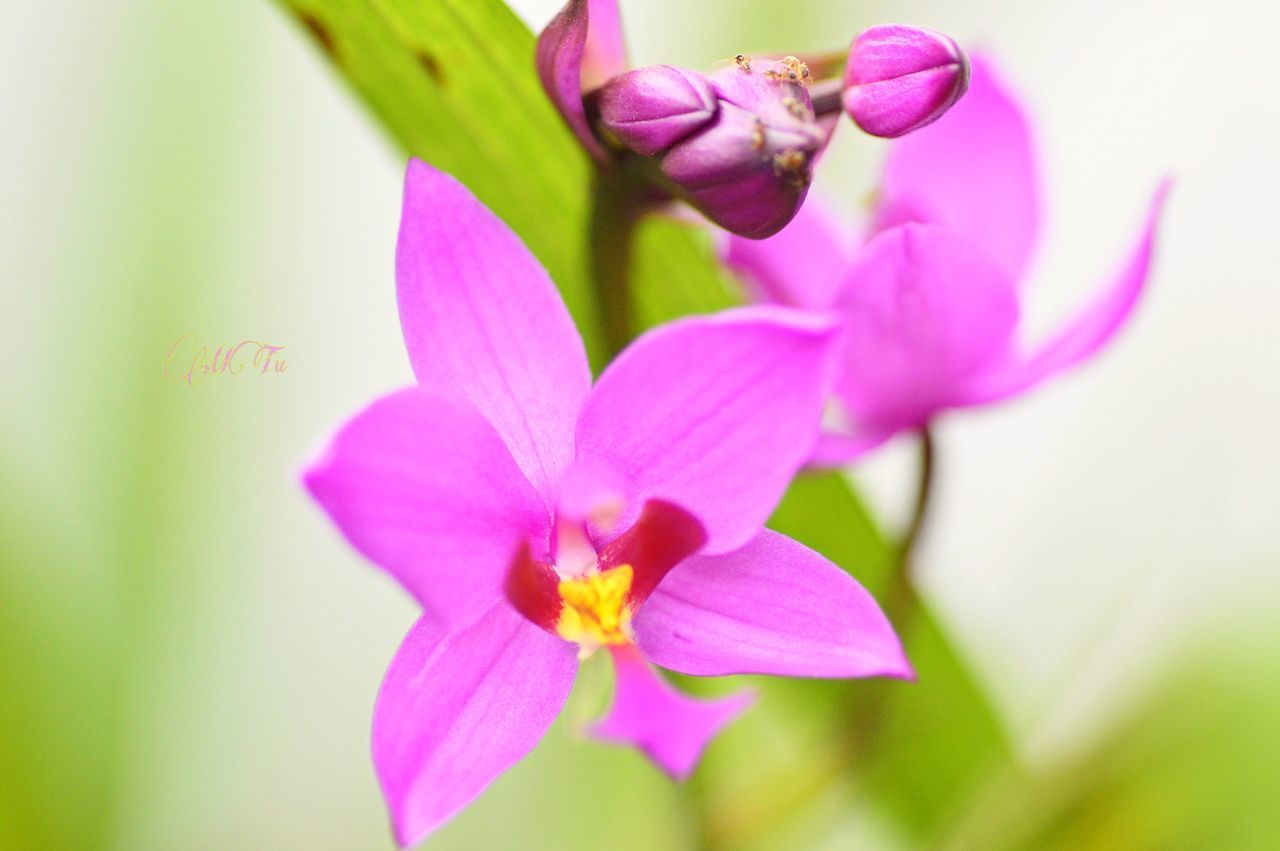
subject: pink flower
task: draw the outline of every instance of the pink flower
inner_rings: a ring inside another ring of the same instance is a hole
[[[838,423],[821,437],[813,461],[818,464],[850,462],[902,430],[920,429],[944,410],[985,404],[1017,395],[1096,354],[1128,319],[1144,288],[1151,262],[1156,225],[1169,185],[1158,189],[1137,241],[1119,271],[1092,300],[1044,341],[1024,346],[1016,339],[1022,289],[1040,222],[1040,177],[1025,111],[1003,85],[990,60],[975,59],[968,94],[938,123],[893,143],[873,212],[870,238],[860,245],[813,202],[785,230],[764,242],[731,238],[726,259],[746,278],[760,300],[840,315],[846,330],[842,367],[833,392]]]
[[[688,775],[709,738],[747,706],[749,694],[708,701],[688,699],[663,682],[649,663],[694,675],[750,673],[824,677],[911,676],[899,642],[873,599],[838,566],[762,525],[813,445],[832,370],[836,330],[827,318],[775,307],[755,307],[673,323],[639,338],[592,384],[581,340],[551,280],[515,236],[454,180],[417,161],[409,165],[397,257],[398,296],[405,341],[419,384],[377,400],[347,423],[304,477],[307,487],[354,546],[404,585],[426,609],[391,663],[375,707],[372,754],[400,843],[410,845],[450,818],[534,747],[562,708],[581,657],[605,646],[614,658],[618,679],[613,708],[593,734],[603,739],[636,745],[675,778]]]

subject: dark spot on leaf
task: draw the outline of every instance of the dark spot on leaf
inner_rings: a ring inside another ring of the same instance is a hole
[[[431,79],[435,85],[442,87],[445,85],[445,78],[444,69],[438,58],[427,52],[419,50],[416,54],[417,60],[426,73]]]
[[[338,57],[335,39],[327,25],[312,13],[299,10],[298,15],[299,19],[327,55],[336,62]]]

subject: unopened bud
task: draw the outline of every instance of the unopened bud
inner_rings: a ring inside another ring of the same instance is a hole
[[[668,65],[658,65],[637,69],[614,78],[599,90],[596,101],[601,126],[624,146],[644,156],[655,156],[710,122],[715,116],[717,108],[716,98],[706,77],[696,72]]]
[[[966,92],[969,79],[969,64],[966,56],[953,39],[938,32],[901,25],[879,25],[866,30],[855,39],[851,48],[845,77],[844,108],[861,129],[874,136],[895,138],[917,130],[937,120]]]
[[[809,77],[803,63],[793,60],[744,62],[709,77],[718,105],[714,120],[692,135],[675,144],[661,159],[661,171],[703,214],[728,231],[750,238],[764,238],[777,232],[791,220],[802,203],[812,178],[812,161],[824,142],[805,84]]]

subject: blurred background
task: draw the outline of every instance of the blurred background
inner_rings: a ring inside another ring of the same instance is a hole
[[[292,19],[267,0],[228,3],[63,0],[10,7],[0,34],[2,314],[0,460],[0,848],[387,848],[391,843],[366,747],[376,685],[416,609],[397,588],[353,555],[303,495],[295,476],[309,449],[364,400],[411,381],[394,306],[393,257],[403,159]],[[1280,115],[1268,95],[1279,12],[1261,0],[1084,0],[1066,5],[992,0],[748,3],[737,0],[621,2],[635,60],[707,67],[734,54],[839,49],[868,24],[893,20],[937,28],[994,54],[1035,113],[1047,168],[1050,221],[1030,299],[1033,327],[1044,328],[1087,296],[1120,259],[1160,176],[1176,176],[1149,296],[1116,345],[1081,371],[1011,404],[946,419],[940,431],[941,488],[920,559],[926,593],[989,692],[1027,770],[1070,774],[1088,815],[1026,840],[1029,847],[1147,847],[1124,839],[1134,820],[1171,831],[1200,809],[1215,847],[1280,847],[1276,833],[1238,833],[1256,794],[1276,790],[1276,731],[1280,541],[1280,359],[1273,340],[1280,304],[1274,261]],[[547,742],[429,844],[435,848],[694,847],[686,800],[635,755],[582,742],[574,729],[599,703],[585,688]],[[284,347],[289,371],[175,385],[161,375],[166,351],[188,332],[215,346],[253,338]],[[844,127],[815,189],[852,216],[873,183],[885,146]],[[911,447],[895,446],[854,472],[889,526],[902,520],[912,477]],[[905,848],[891,830],[855,810],[821,817],[803,841],[810,848]],[[999,785],[944,843],[958,845],[1002,809]],[[552,0],[511,4],[536,29],[560,4]],[[1125,744],[1164,755],[1154,774]]]

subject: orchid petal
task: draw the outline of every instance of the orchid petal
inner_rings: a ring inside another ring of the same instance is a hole
[[[593,134],[587,118],[583,100],[583,66],[587,56],[591,10],[602,5],[596,0],[570,0],[539,35],[536,50],[536,67],[544,89],[562,117],[589,153],[601,163],[609,161],[609,155]]]
[[[853,260],[853,230],[845,227],[817,198],[810,197],[788,225],[772,237],[762,240],[730,236],[725,259],[728,265],[744,277],[758,301],[812,310],[828,310],[835,302],[844,271]]]
[[[786,536],[766,529],[742,549],[725,555],[691,557],[670,572],[633,620],[637,643],[648,658],[666,668],[692,675],[764,674],[834,678],[880,676],[911,678],[912,672],[897,635],[872,596],[848,574],[822,556]]]
[[[628,62],[623,28],[617,0],[588,0],[589,28],[582,63],[582,90],[589,90],[601,85],[609,79],[626,71]]]
[[[598,739],[638,747],[674,780],[684,780],[690,775],[707,743],[724,727],[751,705],[754,694],[747,690],[717,700],[702,700],[685,696],[664,681],[650,666],[633,645],[611,647],[615,668],[615,696],[608,715],[590,731]]]
[[[538,494],[523,476],[493,427],[466,403],[435,396],[417,386],[379,399],[343,426],[324,453],[304,474],[306,486],[356,549],[397,578],[433,615],[455,627],[469,624],[498,600],[510,561],[522,541],[542,542],[539,555],[546,557],[549,538],[549,519]]]
[[[876,235],[849,269],[840,304],[846,323],[844,368],[834,390],[859,430],[881,433],[923,425],[932,415],[954,403],[955,396],[970,378],[1005,355],[1019,312],[1014,284],[985,254],[946,228],[908,223]]]
[[[585,405],[578,429],[578,458],[603,460],[628,483],[628,502],[618,528],[629,529],[646,500],[657,498],[671,502],[694,514],[708,532],[708,552],[724,552],[741,546],[760,529],[814,444],[832,369],[837,334],[831,318],[772,307],[752,307],[678,321],[646,333],[606,369]]]
[[[990,59],[974,57],[969,92],[936,123],[892,143],[881,187],[876,214],[877,230],[910,221],[944,225],[979,246],[1016,282],[1025,275],[1041,221],[1041,181],[1028,120],[1021,104],[1005,86]]]
[[[398,301],[406,346],[419,382],[434,392],[466,399],[492,423],[522,470],[552,507],[554,484],[572,459],[574,426],[591,381],[583,343],[564,304],[545,271],[509,228],[452,178],[415,159],[408,167],[397,256]]]
[[[496,778],[531,751],[557,717],[572,686],[577,667],[575,647],[528,622],[503,602],[465,631],[450,634],[425,617],[413,626],[392,662],[380,690],[374,712],[372,751],[377,773],[392,816],[397,841],[404,847],[418,842],[481,794]]]
[[[853,463],[886,443],[896,432],[891,429],[859,431],[846,433],[830,431],[825,431],[820,435],[807,465],[814,468],[838,467]]]
[[[1138,240],[1119,273],[1097,296],[1060,330],[1028,356],[1011,356],[976,378],[971,387],[958,401],[962,404],[977,404],[998,400],[1020,392],[1091,357],[1107,344],[1129,318],[1143,292],[1151,266],[1157,226],[1171,185],[1166,181],[1157,190]]]

